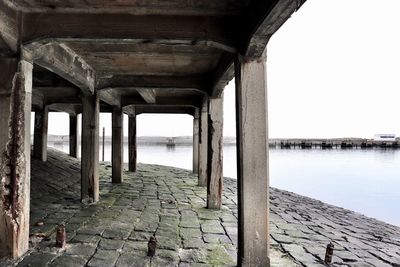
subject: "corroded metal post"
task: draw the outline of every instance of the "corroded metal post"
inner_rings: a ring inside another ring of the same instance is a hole
[[[0,59],[0,169],[0,257],[6,257],[17,258],[23,255],[29,249],[29,221],[30,199],[30,126],[31,110],[32,88],[32,64],[24,60],[13,59]]]
[[[221,98],[209,99],[208,124],[208,153],[207,198],[207,207],[211,209],[220,209],[222,204],[223,173],[223,96],[219,97]]]
[[[208,139],[208,98],[204,97],[200,115],[200,119],[199,142],[199,160],[198,177],[199,175],[198,181],[198,185],[201,186],[207,186],[207,161]]]
[[[137,157],[136,138],[136,116],[133,112],[133,114],[129,114],[129,120],[128,139],[128,143],[129,163],[129,171],[132,172],[136,172],[137,166]]]
[[[237,151],[238,177],[239,241],[238,266],[270,266],[269,255],[269,230],[268,226],[269,214],[269,182],[268,151],[267,94],[266,71],[266,61],[265,56],[255,60],[245,60],[238,58],[235,63],[236,99],[237,125]]]
[[[198,173],[199,165],[199,129],[200,119],[199,108],[195,108],[195,110],[193,118],[193,158],[192,156],[193,164],[193,173]]]
[[[84,202],[97,202],[99,199],[99,99],[97,95],[92,95],[90,96],[83,96],[82,101],[83,110],[82,117],[82,153],[81,162],[82,160],[81,169],[81,200]]]
[[[75,114],[70,114],[69,117],[69,155],[72,157],[77,158],[77,154],[78,138],[78,127],[77,122],[78,124],[77,115]]]
[[[114,108],[112,112],[112,183],[121,183],[123,179],[122,180],[123,160],[123,130],[122,132],[123,124],[123,114],[121,108]]]
[[[47,147],[48,125],[48,108],[46,105],[43,109],[35,111],[34,132],[34,137],[33,156],[38,159],[44,162],[47,161]]]

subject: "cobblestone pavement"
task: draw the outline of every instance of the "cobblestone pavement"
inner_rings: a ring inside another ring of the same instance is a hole
[[[153,266],[236,266],[237,228],[236,181],[225,178],[223,201],[223,209],[219,211],[205,209],[206,189],[196,186],[197,178],[188,171],[169,167],[140,164],[137,173],[124,172],[124,184],[112,185],[110,176],[111,166],[103,164],[100,169],[100,189],[101,198],[98,203],[90,205],[81,204],[79,200],[80,188],[80,162],[50,148],[48,162],[44,163],[33,160],[32,165],[31,192],[31,251],[17,263],[0,261],[0,266]],[[400,266],[400,243],[400,228],[383,223],[343,209],[328,205],[318,201],[276,189],[271,189],[271,254],[272,266],[323,266],[322,262],[327,244],[332,241],[335,246],[333,266]],[[65,223],[67,231],[67,248],[61,251],[55,247],[55,229],[61,223]],[[157,256],[151,259],[146,256],[147,242],[153,233],[158,238]]]

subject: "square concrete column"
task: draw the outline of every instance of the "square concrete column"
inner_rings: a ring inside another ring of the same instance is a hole
[[[137,155],[136,134],[136,114],[129,114],[129,118],[128,141],[129,165],[129,171],[132,172],[136,172],[137,166]]]
[[[193,158],[192,156],[193,164],[193,173],[196,173],[197,175],[199,168],[199,131],[200,119],[199,108],[195,108],[195,110],[193,118]]]
[[[112,183],[122,183],[123,159],[123,115],[121,108],[114,108],[112,112]]]
[[[270,266],[269,255],[269,180],[268,133],[266,63],[266,59],[263,57],[257,60],[247,61],[240,59],[236,60],[235,65],[236,97],[237,125],[237,153],[238,175],[238,196],[239,234],[238,239],[239,243],[238,266]]]
[[[0,175],[0,258],[4,257],[17,258],[23,255],[29,249],[29,222],[30,200],[30,132],[32,89],[32,64],[26,61],[12,58],[13,59],[0,59]]]
[[[69,117],[69,155],[72,157],[77,158],[78,152],[77,154],[78,150],[77,148],[78,146],[78,125],[77,114],[70,114]]]
[[[82,101],[82,106],[83,110],[82,117],[82,140],[81,175],[81,198],[82,202],[89,202],[91,203],[99,201],[99,99],[97,95],[92,95],[90,96],[83,96]]]
[[[208,141],[208,99],[209,98],[205,97],[202,106],[200,115],[200,119],[199,142],[199,156],[198,185],[201,186],[207,186],[207,155],[208,145],[207,147]]]
[[[207,193],[207,207],[211,209],[220,209],[222,204],[223,173],[223,95],[221,98],[209,99],[208,124],[208,156]]]
[[[35,111],[34,132],[34,137],[33,156],[38,159],[44,162],[47,161],[47,147],[48,125],[48,108],[46,105],[43,109]]]

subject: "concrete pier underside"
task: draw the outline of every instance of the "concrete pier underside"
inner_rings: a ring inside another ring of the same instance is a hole
[[[236,266],[237,236],[237,188],[235,180],[225,179],[224,184],[222,210],[205,209],[207,195],[206,188],[197,186],[197,177],[189,171],[163,166],[139,164],[137,173],[124,172],[124,182],[120,184],[111,184],[111,166],[103,163],[100,167],[100,201],[94,204],[87,205],[80,203],[80,161],[50,148],[47,162],[42,162],[36,159],[32,161],[30,251],[17,262],[0,262],[0,266],[94,266]],[[271,266],[323,266],[326,245],[332,241],[335,246],[333,261],[333,266],[399,266],[400,262],[400,228],[386,224],[370,218],[308,198],[276,189],[271,189],[270,201]],[[59,223],[65,223],[67,231],[67,246],[65,250],[55,248],[55,229]],[[148,238],[155,233],[158,240],[158,247],[156,257],[151,259],[146,256]],[[43,226],[38,226],[38,222],[43,222]]]

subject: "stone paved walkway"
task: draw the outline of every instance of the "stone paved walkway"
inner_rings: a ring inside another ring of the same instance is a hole
[[[212,211],[205,209],[206,189],[197,186],[197,177],[184,170],[161,166],[140,164],[137,173],[124,173],[125,183],[118,185],[111,184],[110,166],[103,165],[100,169],[101,179],[101,201],[93,205],[84,205],[79,202],[80,182],[80,162],[50,148],[48,162],[44,163],[33,160],[31,187],[31,242],[32,248],[29,254],[17,263],[13,262],[0,261],[0,266],[194,266],[236,266],[237,228],[236,181],[226,178],[222,211]],[[272,266],[323,266],[322,262],[327,244],[332,241],[335,246],[333,266],[400,266],[400,228],[389,225],[340,208],[328,205],[318,201],[276,189],[271,189],[271,254]],[[60,251],[54,247],[55,239],[55,229],[59,223],[66,223],[68,242],[65,251]],[[157,256],[150,260],[146,255],[148,238],[155,233],[158,240]]]

